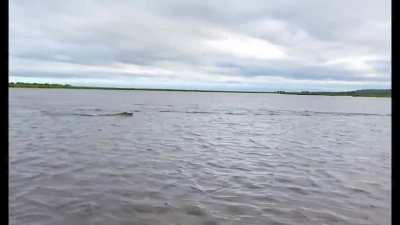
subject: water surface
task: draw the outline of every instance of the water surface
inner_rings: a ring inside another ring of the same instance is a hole
[[[217,224],[361,224],[390,224],[391,184],[391,107],[389,98],[278,95],[274,94],[132,91],[30,89],[10,89],[10,224],[172,224],[212,225]],[[90,115],[120,113],[133,111],[133,116],[79,116],[86,114]]]

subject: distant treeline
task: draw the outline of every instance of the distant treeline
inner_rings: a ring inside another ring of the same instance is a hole
[[[11,82],[10,84],[9,82],[9,87],[22,88],[71,88],[72,86],[68,84],[58,84],[40,83],[31,83],[17,82],[15,83]]]
[[[14,83],[9,83],[9,87],[16,88],[51,88],[84,89],[91,89],[114,90],[137,90],[160,91],[174,91],[197,92],[219,92],[242,93],[270,93],[281,94],[304,95],[314,95],[337,96],[342,96],[365,97],[391,97],[391,89],[368,89],[351,91],[343,92],[308,92],[310,91],[292,92],[281,91],[271,92],[261,92],[239,91],[224,91],[202,90],[192,90],[170,89],[157,89],[135,88],[126,88],[104,87],[94,87],[78,86],[74,86],[67,84],[60,84],[38,83],[30,83],[18,82]]]
[[[283,94],[306,95],[315,95],[336,96],[343,96],[364,97],[391,97],[391,90],[389,89],[366,89],[362,90],[359,90],[343,92],[311,92],[307,91],[297,92],[291,92],[279,91],[276,93]]]

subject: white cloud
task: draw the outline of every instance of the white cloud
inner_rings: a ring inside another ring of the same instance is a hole
[[[368,56],[357,56],[340,58],[332,60],[326,62],[325,65],[330,66],[334,65],[332,66],[342,67],[352,71],[356,71],[366,77],[379,77],[380,74],[370,62],[372,61],[381,60],[381,57],[377,56],[370,56],[366,55]]]
[[[356,0],[339,0],[327,2],[312,0],[299,2],[287,0],[278,1],[260,0],[251,0],[244,4],[238,0],[227,1],[216,0],[211,2],[166,0],[162,1],[130,1],[126,0],[116,1],[107,0],[101,1],[32,1],[12,0],[10,4],[10,77],[31,80],[53,79],[65,82],[97,82],[117,84],[132,84],[148,86],[182,85],[195,87],[242,88],[263,88],[268,89],[283,88],[320,88],[339,89],[345,87],[390,87],[391,65],[390,15],[391,1],[366,0],[361,2]]]
[[[219,37],[213,40],[207,40],[206,44],[213,50],[221,51],[223,53],[230,54],[237,57],[255,59],[283,59],[287,57],[283,49],[279,46],[271,43],[266,40],[264,40],[230,32],[220,32]]]

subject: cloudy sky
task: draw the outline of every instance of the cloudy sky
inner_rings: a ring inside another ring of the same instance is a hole
[[[271,91],[278,90],[345,90],[369,88],[389,88],[391,84],[391,4],[389,0],[338,0],[332,1],[310,0],[295,1],[291,0],[205,1],[195,0],[116,0],[10,0],[10,81],[65,83],[77,85],[164,88]]]

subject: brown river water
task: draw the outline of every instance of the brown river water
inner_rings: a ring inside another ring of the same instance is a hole
[[[391,224],[391,98],[377,98],[279,95],[273,94],[130,91],[27,89],[10,89],[10,140],[10,197],[10,224],[51,224],[196,225],[236,224],[251,225],[319,225],[327,224],[382,225]],[[113,114],[122,112],[133,112],[132,116]]]

